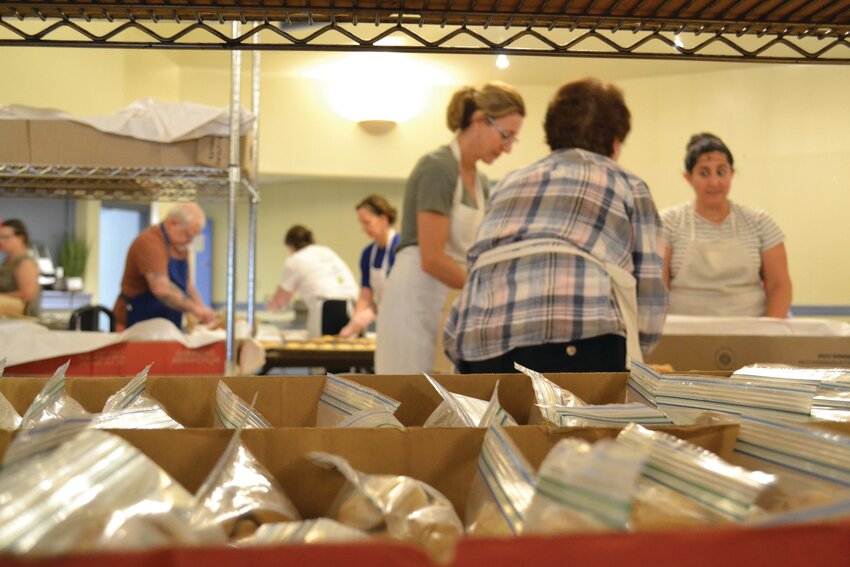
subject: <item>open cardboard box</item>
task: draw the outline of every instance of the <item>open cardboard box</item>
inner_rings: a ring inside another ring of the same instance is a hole
[[[806,367],[850,367],[850,337],[756,336],[710,335],[664,335],[652,353],[646,357],[646,362],[653,364],[669,364],[677,371],[735,370],[744,366],[759,363],[775,363]]]
[[[469,489],[477,470],[476,465],[486,430],[475,428],[411,428],[407,430],[377,429],[280,428],[261,430],[243,430],[244,443],[275,477],[304,517],[318,517],[326,512],[343,483],[341,475],[312,464],[305,457],[310,451],[322,451],[343,456],[356,468],[368,473],[393,474],[411,476],[431,485],[450,499],[462,518]],[[190,491],[196,492],[224,451],[234,432],[222,429],[188,429],[184,430],[111,430],[141,450]],[[576,437],[590,441],[616,437],[620,428],[549,428],[542,425],[505,428],[532,465],[537,467],[551,448],[562,438]],[[724,423],[704,426],[666,427],[662,429],[716,452],[724,452],[733,445],[738,429],[737,424]],[[0,434],[0,454],[4,454],[11,436],[7,431]]]
[[[204,167],[227,168],[229,161],[229,139],[225,137],[208,136],[193,140],[168,143],[153,142],[99,131],[91,126],[71,121],[55,120],[0,120],[0,163],[16,164],[61,165],[119,167]],[[241,162],[246,169],[251,162],[251,148],[245,135],[240,140]]]
[[[324,376],[251,376],[223,378],[235,394],[249,401],[259,392],[255,408],[276,427],[310,427],[315,425],[318,402],[325,384]],[[148,376],[146,392],[161,403],[175,420],[187,427],[213,427],[217,376]],[[484,374],[480,375],[435,375],[435,379],[451,392],[488,400],[498,382],[500,403],[521,424],[528,423],[529,412],[535,400],[530,379],[523,374]],[[401,402],[395,416],[406,426],[421,426],[442,400],[423,375],[350,375],[346,378],[379,391]],[[546,377],[591,404],[619,403],[624,401],[628,377],[626,373],[551,374]],[[108,397],[128,382],[130,378],[99,378],[74,377],[66,379],[66,392],[91,412],[100,412]],[[7,376],[0,380],[0,390],[20,413],[25,411],[48,378],[14,378],[13,369],[7,369]],[[139,363],[136,372],[144,367],[144,363]]]

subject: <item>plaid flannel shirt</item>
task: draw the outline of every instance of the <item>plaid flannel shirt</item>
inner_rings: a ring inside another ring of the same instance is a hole
[[[542,160],[507,175],[491,193],[484,219],[468,256],[469,278],[447,321],[443,340],[450,359],[473,361],[494,358],[519,347],[571,341],[625,331],[623,320],[613,299],[610,279],[603,269],[579,256],[554,253],[543,253],[472,269],[477,258],[484,252],[503,245],[538,238],[564,240],[601,261],[616,264],[634,275],[637,281],[638,321],[642,351],[647,352],[659,341],[667,304],[667,293],[662,279],[661,222],[647,185],[640,178],[622,169],[613,159],[580,149],[557,150]]]

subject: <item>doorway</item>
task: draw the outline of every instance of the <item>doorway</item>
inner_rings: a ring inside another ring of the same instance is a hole
[[[100,238],[99,261],[99,303],[111,309],[120,292],[120,285],[123,274],[126,257],[129,248],[136,236],[150,224],[150,209],[148,205],[117,202],[102,202],[101,207],[99,229]]]

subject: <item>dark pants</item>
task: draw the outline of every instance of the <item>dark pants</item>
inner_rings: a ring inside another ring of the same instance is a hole
[[[514,367],[514,362],[541,373],[572,372],[626,372],[626,338],[615,334],[608,334],[601,336],[564,343],[552,343],[514,349],[496,358],[478,361],[469,361],[461,360],[457,366],[462,374],[511,373],[517,372]]]
[[[322,305],[321,330],[322,335],[336,335],[349,323],[348,308],[348,302],[344,300],[325,300]]]

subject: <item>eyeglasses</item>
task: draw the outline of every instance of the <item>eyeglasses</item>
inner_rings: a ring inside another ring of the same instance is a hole
[[[490,124],[496,129],[502,139],[502,143],[509,144],[516,144],[520,141],[513,135],[508,132],[496,123],[494,118],[488,115],[487,119]]]

